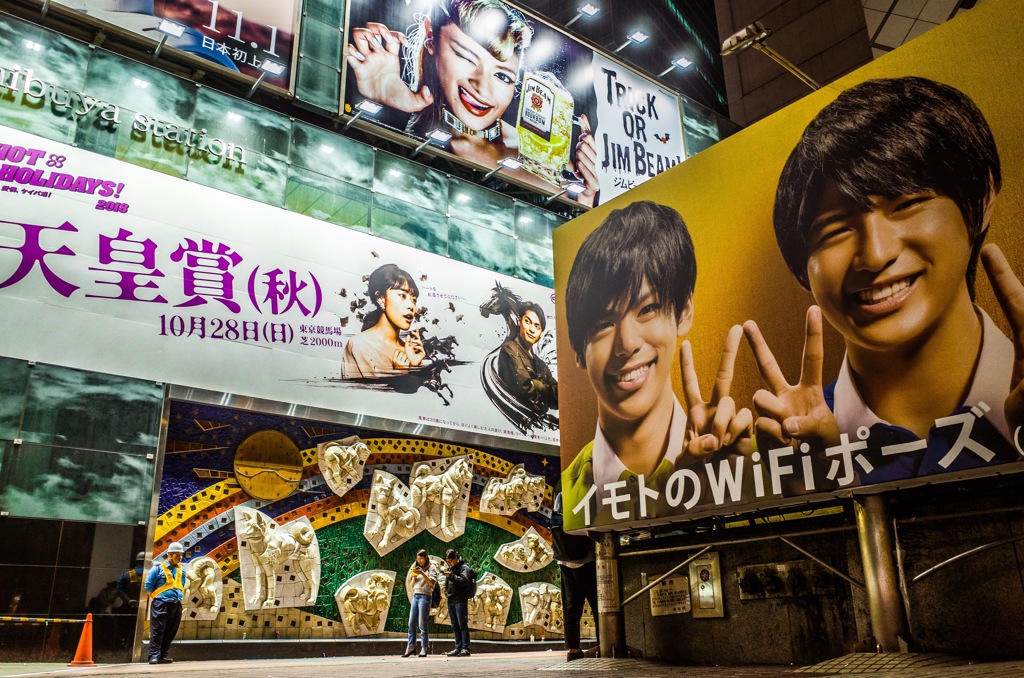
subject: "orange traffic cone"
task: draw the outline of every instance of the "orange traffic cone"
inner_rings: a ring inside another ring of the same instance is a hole
[[[91,612],[87,615],[74,660],[67,666],[96,666],[92,659],[92,626],[93,622]]]

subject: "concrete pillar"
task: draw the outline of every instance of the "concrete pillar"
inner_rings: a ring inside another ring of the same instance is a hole
[[[598,610],[598,637],[600,653],[602,658],[626,657],[626,651],[624,618],[621,607],[620,582],[618,566],[618,557],[619,535],[614,532],[602,532],[597,540],[596,559]]]
[[[856,498],[854,504],[858,536],[868,599],[872,633],[883,652],[906,651],[910,640],[908,619],[901,594],[896,556],[895,535],[885,494],[876,494]]]

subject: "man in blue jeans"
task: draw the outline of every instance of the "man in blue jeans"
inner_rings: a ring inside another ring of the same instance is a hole
[[[429,635],[428,628],[433,589],[436,583],[438,576],[437,568],[430,562],[426,549],[421,549],[417,554],[416,559],[410,570],[410,583],[413,593],[408,629],[408,644],[403,657],[409,657],[414,655],[417,627],[421,634],[421,647],[419,657],[426,657],[429,644]]]
[[[181,563],[184,550],[180,542],[172,542],[167,550],[165,559],[158,562],[151,568],[145,582],[144,587],[151,597],[150,610],[149,664],[167,664],[173,661],[167,654],[176,634],[182,617],[182,601],[184,596],[185,568]]]
[[[445,588],[449,615],[453,630],[455,649],[446,655],[450,657],[470,656],[470,641],[468,625],[468,601],[475,576],[460,555],[455,549],[448,549],[445,556],[446,567],[443,571],[446,577]]]

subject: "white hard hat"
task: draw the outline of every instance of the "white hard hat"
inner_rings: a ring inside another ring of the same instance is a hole
[[[136,557],[136,561],[144,561],[146,557],[146,552],[144,551],[139,551]]]
[[[184,553],[184,548],[180,542],[172,542],[169,546],[167,550],[167,554],[176,553]]]

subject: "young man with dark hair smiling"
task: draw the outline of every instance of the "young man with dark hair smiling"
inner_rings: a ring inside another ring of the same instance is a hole
[[[744,326],[768,389],[756,393],[757,430],[783,442],[814,440],[834,446],[843,434],[862,439],[869,433],[858,472],[862,481],[877,482],[965,469],[1018,458],[1009,440],[1012,429],[1024,422],[1021,376],[1024,327],[1024,290],[996,245],[983,246],[1002,179],[993,132],[972,100],[955,88],[921,77],[867,81],[842,93],[810,123],[784,166],[776,194],[774,221],[777,242],[790,270],[816,301],[807,314],[803,375],[797,384],[788,384],[754,321]],[[979,255],[1014,331],[1017,348],[974,302],[974,285]],[[847,352],[837,381],[822,388],[822,315],[844,338]],[[966,429],[970,445],[958,439]]]
[[[677,467],[702,463],[709,454],[746,439],[753,415],[745,408],[738,411],[728,394],[741,332],[737,325],[729,333],[712,402],[704,402],[698,387],[689,342],[683,342],[681,351],[686,409],[677,401],[671,377],[678,341],[689,332],[693,319],[693,293],[696,277],[694,246],[682,217],[670,207],[643,200],[613,212],[581,245],[569,275],[566,296],[566,314],[570,342],[580,366],[585,369],[599,405],[596,435],[563,472],[565,527],[572,529],[663,517],[669,513],[664,488]]]

